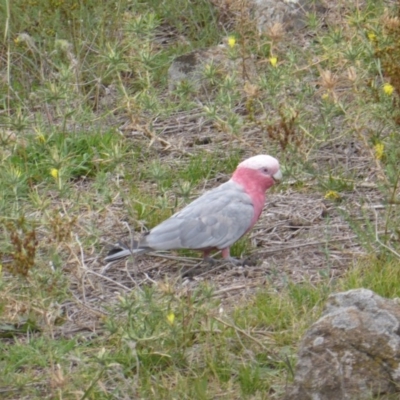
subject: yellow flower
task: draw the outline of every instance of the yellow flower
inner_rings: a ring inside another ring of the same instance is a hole
[[[167,319],[170,325],[173,325],[175,318],[175,316],[173,312],[171,312],[167,315]]]
[[[329,190],[325,195],[324,198],[327,199],[336,200],[340,199],[340,194],[337,192],[333,190]]]
[[[371,42],[375,42],[377,38],[376,34],[373,32],[368,32],[367,35],[369,41]]]
[[[38,134],[37,136],[37,140],[42,143],[45,143],[46,140],[44,135],[42,134]]]
[[[322,94],[321,97],[324,101],[325,100],[329,98],[329,94],[326,92]]]
[[[377,143],[374,147],[375,152],[375,156],[377,160],[381,160],[383,156],[384,152],[384,144],[382,143]]]
[[[35,128],[36,138],[39,142],[44,143],[46,142],[46,138],[45,136],[40,129]]]
[[[383,90],[386,95],[391,96],[394,90],[394,87],[389,83],[385,83],[383,86]]]
[[[236,41],[235,37],[231,36],[229,36],[228,39],[228,44],[230,48],[233,48],[235,46],[236,42]]]
[[[51,176],[55,179],[57,179],[59,176],[59,170],[55,168],[52,168],[50,171]]]
[[[272,67],[276,67],[277,66],[278,58],[273,56],[272,55],[269,59],[269,61]]]

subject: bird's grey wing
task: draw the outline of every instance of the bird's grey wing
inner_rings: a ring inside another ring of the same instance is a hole
[[[145,247],[157,250],[163,250],[185,248],[193,249],[214,248],[222,249],[228,247],[246,233],[254,216],[254,208],[251,199],[240,185],[230,181],[212,190],[207,192],[174,215],[151,230],[140,243],[140,247]]]

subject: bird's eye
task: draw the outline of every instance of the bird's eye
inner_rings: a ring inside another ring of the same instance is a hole
[[[267,173],[269,172],[268,169],[269,168],[264,168],[263,167],[262,172]]]

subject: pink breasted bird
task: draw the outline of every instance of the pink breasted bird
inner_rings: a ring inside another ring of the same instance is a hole
[[[209,258],[210,252],[216,249],[221,250],[222,257],[234,262],[230,255],[230,246],[250,230],[258,220],[264,206],[266,190],[282,179],[279,163],[276,159],[268,155],[258,155],[247,159],[240,163],[229,181],[205,193],[181,210],[146,233],[139,241],[135,242],[132,250],[120,244],[111,250],[105,259],[107,263],[134,254],[139,254],[152,251],[179,249],[189,249],[202,251],[205,258]]]

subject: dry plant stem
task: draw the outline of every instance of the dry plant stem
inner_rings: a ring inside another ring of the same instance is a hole
[[[77,269],[79,281],[79,285],[81,289],[83,298],[85,303],[86,303],[86,293],[85,278],[87,273],[87,269],[86,264],[83,258],[82,257],[82,247],[77,235],[75,235],[76,240],[80,248],[81,255],[81,259],[77,262]],[[89,281],[93,289],[94,287],[93,283],[92,283],[89,278]],[[79,259],[77,255],[78,254],[73,254],[75,258]],[[82,271],[83,268],[83,273]]]
[[[135,278],[132,277],[129,271],[128,264],[129,266],[129,261],[128,259],[125,263],[125,269],[127,274],[130,279],[139,290],[141,291],[141,289],[137,282],[138,282],[137,271],[136,263],[135,261],[137,257],[138,256],[133,253],[134,241],[134,236],[130,227],[128,223],[124,221],[125,228],[129,231],[130,243],[131,241],[129,249],[130,247],[133,263],[133,270],[135,277]]]
[[[379,239],[378,224],[378,216],[376,210],[374,210],[375,216],[375,238],[377,243],[382,247],[388,250],[393,254],[399,259],[400,259],[400,254],[394,250],[394,249],[389,246],[385,244]]]
[[[134,267],[134,269],[133,267],[135,277],[133,278],[129,271],[129,260],[126,260],[125,265],[125,271],[130,280],[134,283],[135,287],[140,291],[142,291],[142,290],[139,283],[138,284],[137,269],[135,265],[136,263],[134,262],[132,263]],[[135,261],[136,260],[136,256],[132,259]]]
[[[81,243],[77,234],[75,234],[75,238],[80,250],[80,264],[82,268],[83,268],[86,272],[87,268],[85,261],[83,248]]]
[[[111,282],[116,285],[119,286],[125,290],[129,291],[130,289],[126,286],[103,275],[87,268],[84,258],[83,249],[80,241],[78,237],[78,235],[75,235],[76,240],[80,248],[81,252],[81,260],[80,264],[84,271],[84,272],[81,277],[82,285],[83,288],[84,286],[84,278],[88,275],[86,274],[91,274],[101,278],[102,279]],[[83,296],[86,302],[85,290],[84,292],[83,290]],[[94,286],[92,283],[92,288],[94,288]]]
[[[317,65],[318,65],[329,60],[328,58],[321,58],[323,59],[319,59],[313,63],[307,65],[307,66],[300,68],[296,69],[296,71],[294,71],[294,73],[306,71],[310,70],[310,67]],[[263,62],[268,62],[266,61],[265,61]]]
[[[252,285],[239,285],[228,287],[218,290],[213,293],[213,297],[219,297],[219,296],[228,292],[235,291],[241,291],[244,289],[248,289],[252,287],[259,287],[259,283],[256,283]]]
[[[86,273],[87,274],[91,274],[96,276],[102,279],[112,283],[122,288],[127,291],[128,291],[132,290],[128,287],[106,276],[100,274],[96,272],[91,270],[87,270]]]
[[[222,262],[221,264],[215,267],[208,271],[202,273],[198,275],[199,277],[204,276],[206,276],[211,273],[215,272],[224,268],[227,266],[230,266],[231,268],[232,264],[228,261],[225,261],[225,262],[221,260]]]
[[[287,246],[272,250],[268,250],[259,253],[266,254],[271,254],[283,252],[287,250],[303,247],[318,245],[326,244],[328,241],[329,243],[347,241],[358,237],[357,235],[353,235],[345,238],[337,238],[326,241],[327,240],[321,241],[313,241],[315,242],[304,243],[292,246]]]
[[[72,294],[72,295],[76,303],[83,307],[92,313],[97,316],[102,317],[105,315],[109,315],[110,314],[105,311],[96,309],[92,307],[91,307],[85,302],[80,299],[73,293]]]
[[[267,351],[267,349],[260,341],[249,334],[243,330],[234,325],[222,320],[223,319],[217,318],[219,317],[212,316],[212,318],[224,325],[230,328],[234,329],[235,332],[238,332],[245,336],[256,343],[265,351]]]
[[[187,263],[194,264],[196,265],[194,266],[199,266],[203,261],[203,260],[198,258],[186,257],[176,256],[160,253],[150,252],[146,254],[149,255],[153,257],[157,257],[165,259],[174,260]]]
[[[389,206],[386,214],[385,231],[385,237],[387,237],[388,230],[391,212],[393,208],[396,203],[396,196],[399,182],[400,176],[400,172],[397,176],[392,192],[391,197],[389,201]]]
[[[215,260],[214,259],[210,257],[208,260],[204,260],[197,264],[193,267],[183,273],[183,277],[185,277],[189,276],[191,272],[197,269],[200,265],[204,263],[208,263],[211,264],[208,261],[214,262]],[[211,273],[219,270],[224,267],[228,265],[232,265],[228,262],[225,262],[220,265],[203,273],[196,275],[197,277],[206,276]]]
[[[147,273],[144,273],[145,276],[148,281],[155,285],[159,285],[157,284],[159,283],[149,277]]]

